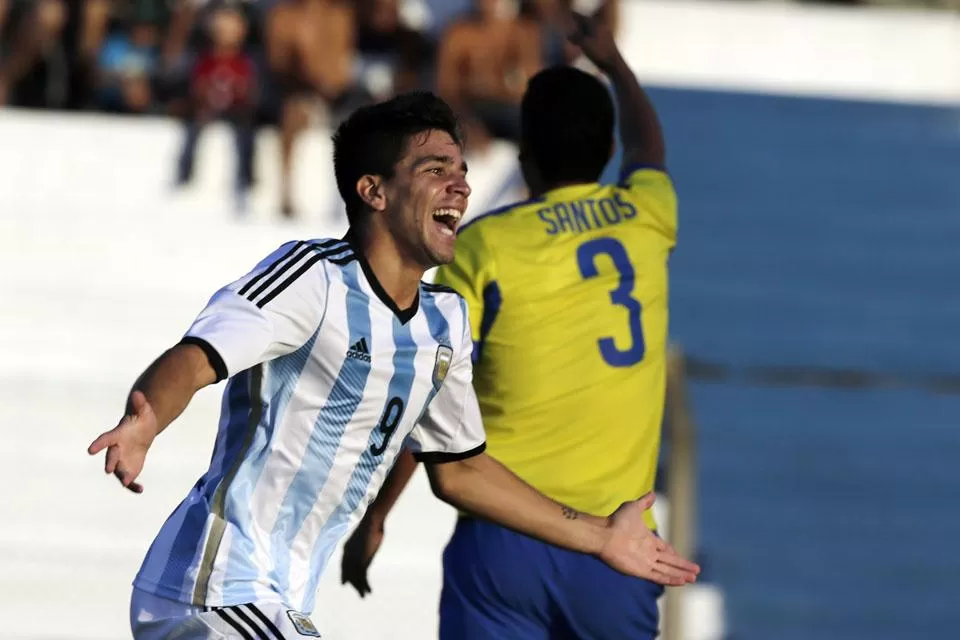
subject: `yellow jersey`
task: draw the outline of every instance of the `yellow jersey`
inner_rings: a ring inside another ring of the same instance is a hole
[[[481,215],[460,228],[454,262],[437,269],[436,281],[457,290],[467,300],[474,343],[474,382],[486,428],[488,453],[544,494],[584,512],[606,517],[623,503],[653,490],[665,399],[668,322],[668,259],[677,238],[677,203],[672,181],[664,171],[642,167],[627,171],[619,185],[582,184],[553,189],[542,196]],[[651,529],[657,525],[650,511],[645,516]]]

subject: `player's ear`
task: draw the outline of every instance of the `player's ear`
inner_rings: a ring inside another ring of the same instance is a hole
[[[386,207],[386,199],[384,191],[384,185],[381,176],[367,174],[363,176],[358,180],[356,188],[359,196],[364,203],[374,211],[383,211]]]

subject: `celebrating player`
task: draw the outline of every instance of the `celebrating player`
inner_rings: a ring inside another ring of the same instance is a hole
[[[593,555],[624,573],[659,577],[670,585],[693,581],[699,568],[678,556],[643,525],[642,503],[627,502],[609,518],[593,517],[544,496],[484,453],[485,437],[472,380],[472,338],[464,300],[449,289],[420,282],[426,269],[453,260],[456,228],[470,195],[457,124],[448,106],[430,93],[413,93],[357,111],[334,134],[334,162],[337,181],[352,227],[345,238],[295,242],[281,246],[244,276],[216,292],[178,344],[159,357],[134,384],[123,419],[89,446],[90,455],[106,450],[105,470],[134,492],[143,491],[137,480],[152,440],[180,414],[198,389],[228,378],[210,467],[163,525],[135,578],[130,611],[134,638],[278,638],[317,634],[311,618],[318,582],[338,541],[360,520],[405,440],[427,467],[436,495],[461,509],[562,547]]]
[[[642,497],[642,506],[651,507],[665,396],[667,324],[667,263],[677,231],[676,196],[666,171],[664,141],[655,111],[616,47],[611,33],[586,18],[571,15],[570,38],[613,83],[620,111],[625,171],[618,187],[596,183],[613,151],[614,106],[606,88],[594,77],[571,67],[550,68],[532,78],[522,103],[520,162],[533,199],[483,215],[460,229],[455,261],[439,269],[436,280],[458,290],[468,302],[474,347],[475,386],[487,432],[489,453],[541,492],[582,512],[601,516],[613,513],[621,503]],[[462,514],[444,554],[439,636],[444,640],[577,638],[655,638],[658,625],[657,599],[664,591],[656,574],[628,578],[591,557],[536,540],[503,526]],[[383,521],[416,465],[411,457],[401,456],[382,493],[345,547],[342,576],[363,595],[368,591],[367,568],[383,537]],[[652,511],[645,512],[644,523],[655,530]]]

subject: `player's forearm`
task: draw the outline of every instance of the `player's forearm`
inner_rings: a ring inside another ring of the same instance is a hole
[[[418,463],[409,449],[403,448],[400,453],[393,467],[387,477],[376,499],[369,509],[367,517],[379,523],[383,523],[415,471]]]
[[[135,382],[131,391],[139,391],[143,393],[157,418],[157,435],[180,415],[198,390],[216,381],[216,374],[203,350],[198,346],[190,344],[182,344],[171,348],[153,362]],[[126,411],[130,416],[133,410],[129,398]]]
[[[581,513],[547,497],[526,483],[501,464],[489,456],[482,454],[460,462],[426,465],[434,491],[443,500],[463,510],[552,544],[580,552],[595,554],[602,549],[608,537],[607,519]]]
[[[665,163],[665,144],[660,122],[653,104],[637,80],[634,73],[619,53],[600,69],[611,79],[616,95],[620,125],[620,134],[624,155],[624,166],[638,163],[661,166]]]

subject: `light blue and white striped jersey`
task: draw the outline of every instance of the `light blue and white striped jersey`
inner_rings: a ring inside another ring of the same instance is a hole
[[[133,585],[156,595],[199,606],[228,606],[249,603],[279,603],[309,615],[313,610],[319,580],[340,539],[360,520],[405,441],[421,459],[458,459],[477,454],[485,448],[484,432],[472,383],[472,342],[464,300],[451,290],[423,283],[412,309],[400,311],[386,295],[349,235],[347,240],[318,240],[286,243],[239,280],[219,290],[191,326],[183,340],[203,347],[220,379],[230,378],[223,396],[221,419],[210,467],[167,520],[149,550]]]

